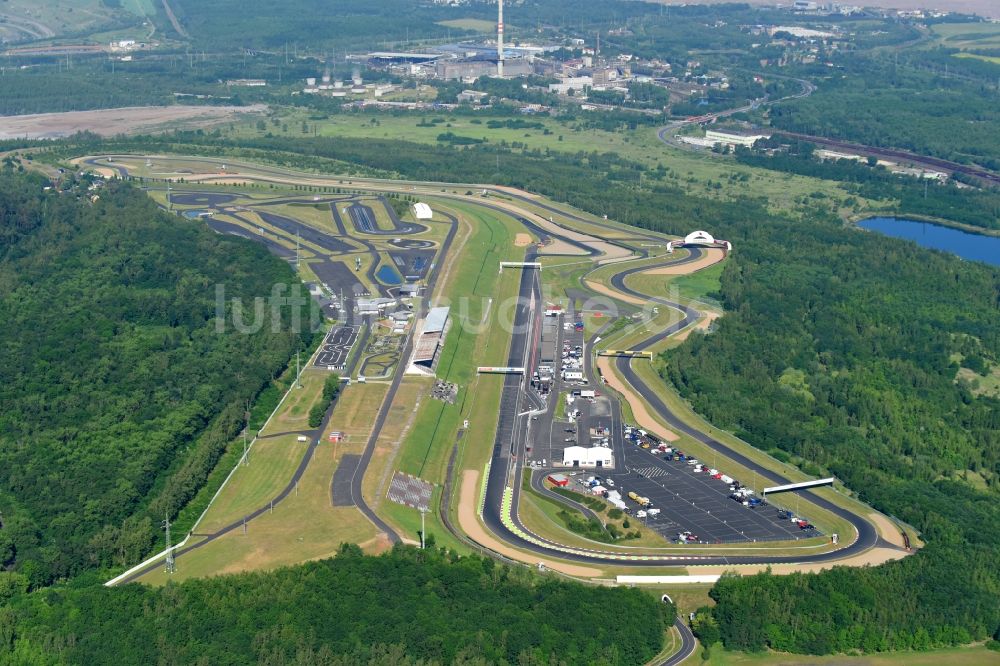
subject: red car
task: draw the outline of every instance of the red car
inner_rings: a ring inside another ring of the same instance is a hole
[[[718,473],[711,476],[714,479],[721,479],[722,475],[721,473]]]

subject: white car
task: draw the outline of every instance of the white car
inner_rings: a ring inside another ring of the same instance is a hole
[[[606,485],[613,488],[615,486],[615,482],[611,479],[607,479],[606,481]]]

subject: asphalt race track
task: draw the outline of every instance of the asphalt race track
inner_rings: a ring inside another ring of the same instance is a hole
[[[314,366],[324,368],[332,368],[338,370],[343,370],[347,363],[351,350],[358,338],[359,326],[353,325],[344,325],[333,327],[326,337],[316,357]]]
[[[516,459],[519,450],[515,443],[516,425],[519,419],[519,399],[512,394],[523,379],[517,376],[506,376],[483,513],[483,519],[489,529],[512,545],[543,555],[554,555],[563,559],[594,564],[606,564],[620,556],[565,548],[534,536],[545,545],[538,544],[508,530],[502,519],[502,507],[504,491],[508,484],[514,489],[510,512],[513,523],[521,532],[531,534],[517,518],[517,504],[523,468]],[[656,554],[628,558],[630,565],[647,566],[673,565],[798,563],[832,561],[865,551],[877,544],[879,535],[868,521],[810,493],[804,493],[810,501],[849,521],[858,532],[858,538],[852,543],[834,552],[789,556],[660,555]],[[791,482],[780,475],[769,471],[709,436],[683,423],[631,369],[629,359],[618,359],[618,366],[628,382],[647,398],[652,409],[662,415],[671,427],[699,440],[725,456],[756,472],[761,478],[778,484]],[[612,278],[612,284],[626,294],[678,309],[684,316],[682,320],[655,335],[633,349],[642,350],[694,323],[699,315],[694,309],[656,297],[651,298],[627,287],[623,281],[629,274],[650,269],[651,265],[621,271]],[[515,312],[514,329],[507,366],[525,366],[525,351],[531,314],[523,304]],[[535,271],[522,271],[519,295],[523,303],[540,289]],[[679,261],[665,261],[662,265],[691,262],[700,258],[701,251],[693,247],[691,255]]]
[[[257,210],[258,214],[262,221],[285,232],[288,238],[294,241],[297,235],[301,240],[335,253],[350,252],[356,249],[352,246],[331,235],[318,230],[308,225],[284,216]]]

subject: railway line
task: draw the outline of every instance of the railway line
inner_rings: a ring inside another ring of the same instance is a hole
[[[939,170],[950,174],[958,173],[981,180],[993,186],[1000,186],[1000,174],[978,167],[959,163],[939,158],[920,155],[900,149],[877,147],[811,135],[778,130],[775,134],[813,143],[821,146],[899,160],[910,163],[916,166]]]

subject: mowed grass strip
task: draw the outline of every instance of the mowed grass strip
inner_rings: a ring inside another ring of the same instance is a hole
[[[366,444],[374,414],[387,392],[384,384],[354,384],[344,389],[334,411],[330,426],[324,431],[310,463],[294,491],[272,510],[248,523],[246,535],[240,528],[178,559],[178,572],[169,578],[174,580],[256,569],[267,569],[333,555],[342,542],[360,543],[371,553],[387,548],[387,541],[380,537],[374,525],[354,507],[332,507],[330,499],[330,482],[345,453],[360,454]],[[276,492],[285,487],[299,463],[306,444],[295,442],[295,435],[260,441],[268,443],[267,456],[254,457],[249,467],[239,469],[212,509],[198,533],[210,532],[209,518],[221,526],[267,504]],[[328,441],[329,431],[338,430],[351,434],[347,441],[335,444]],[[160,584],[166,581],[166,575],[158,569],[142,579],[146,583]]]
[[[212,533],[240,519],[269,502],[286,486],[300,462],[308,444],[296,441],[296,434],[258,440],[251,453],[248,465],[240,465],[220,493],[195,531],[200,534]]]
[[[502,377],[477,376],[476,365],[502,365],[505,361],[510,338],[510,332],[499,324],[499,302],[516,295],[519,273],[511,270],[499,278],[499,260],[515,260],[523,255],[524,250],[513,246],[513,236],[520,227],[507,217],[474,205],[449,202],[446,209],[461,216],[462,222],[471,226],[472,234],[462,244],[456,239],[452,266],[440,294],[454,303],[463,298],[468,299],[465,305],[452,311],[453,323],[440,357],[436,375],[460,386],[456,402],[452,405],[426,397],[417,412],[395,462],[395,468],[437,484],[444,483],[449,458],[459,429],[467,417],[471,427],[461,442],[463,458],[471,459],[481,468],[492,447],[492,439],[496,424]],[[415,510],[385,501],[379,513],[410,538],[417,538],[421,516]],[[438,543],[468,550],[449,534],[433,511],[425,517],[428,533],[434,534]],[[436,507],[440,501],[440,489],[436,489],[431,504]],[[457,470],[466,467],[461,458]],[[483,326],[484,314],[489,317]]]

